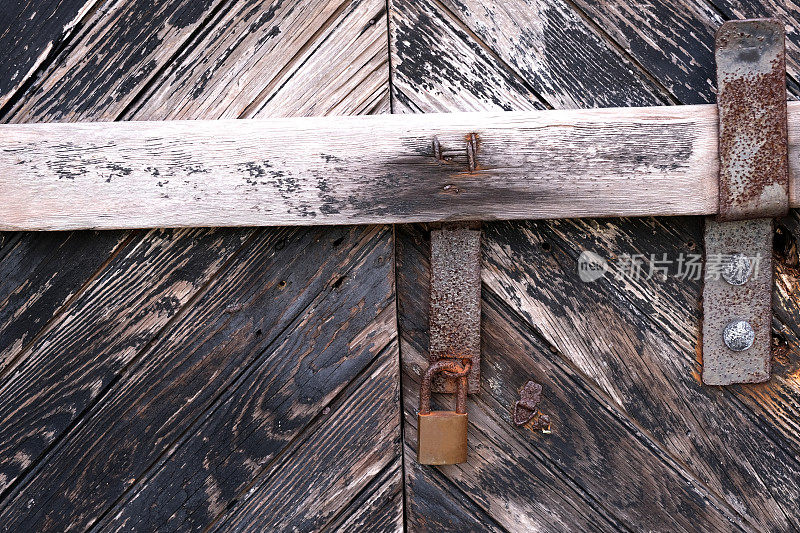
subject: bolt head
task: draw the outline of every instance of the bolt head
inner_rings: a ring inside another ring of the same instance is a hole
[[[724,342],[728,348],[734,351],[743,351],[748,349],[753,345],[755,337],[755,333],[751,325],[745,320],[738,319],[731,322],[724,328],[723,335]]]
[[[722,270],[721,274],[724,280],[730,284],[736,286],[745,284],[749,279],[752,273],[752,262],[748,257],[740,253],[737,253],[730,256]]]

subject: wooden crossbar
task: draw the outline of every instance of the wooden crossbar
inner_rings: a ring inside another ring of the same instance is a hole
[[[301,225],[668,215],[708,215],[717,213],[717,113],[715,104],[687,106],[524,112],[500,112],[275,119],[261,120],[30,124],[0,125],[0,230],[50,230],[209,226]],[[800,102],[789,102],[790,183],[800,180]],[[790,206],[799,207],[798,187],[790,186]]]

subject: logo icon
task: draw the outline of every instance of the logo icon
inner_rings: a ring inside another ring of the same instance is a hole
[[[578,273],[581,280],[586,283],[592,282],[604,277],[608,269],[608,265],[605,259],[594,252],[590,251],[583,251],[578,258]]]

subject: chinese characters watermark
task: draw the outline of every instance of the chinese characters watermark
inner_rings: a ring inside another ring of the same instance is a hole
[[[623,254],[607,259],[592,251],[583,251],[578,258],[578,275],[583,282],[592,282],[609,275],[618,280],[628,279],[637,281],[655,279],[663,281],[670,277],[692,281],[725,279],[734,284],[736,280],[754,279],[758,277],[761,260],[760,254],[753,256],[745,256],[741,254],[709,254],[703,262],[703,254],[683,253],[671,257],[668,253],[650,254]]]

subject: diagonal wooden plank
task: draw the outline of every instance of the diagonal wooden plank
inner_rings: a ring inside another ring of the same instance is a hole
[[[11,496],[0,513],[11,528],[57,529],[89,526],[194,422],[247,370],[276,338],[290,338],[289,353],[319,355],[319,361],[286,358],[281,362],[289,372],[285,379],[270,378],[277,391],[294,381],[294,372],[300,372],[313,383],[302,398],[300,390],[289,386],[285,393],[303,403],[313,403],[330,394],[324,380],[337,360],[347,360],[347,351],[333,348],[316,353],[330,342],[323,339],[339,331],[341,322],[350,320],[359,332],[377,309],[391,301],[392,287],[386,275],[391,271],[389,234],[385,228],[341,228],[337,242],[308,229],[297,232],[286,243],[287,230],[264,230],[210,285],[200,301],[171,328],[168,334],[146,351],[123,379],[112,386],[104,401],[94,406],[86,421],[62,441]],[[382,256],[383,273],[360,267],[365,263],[373,264]],[[339,320],[329,320],[337,308],[343,312]],[[321,346],[314,345],[315,336],[320,336]],[[293,403],[284,406],[291,412]]]
[[[381,111],[387,112],[389,60],[385,1],[373,0],[368,2],[351,2],[341,16],[342,20],[335,20],[330,31],[321,33],[314,41],[307,44],[308,49],[297,55],[291,69],[284,69],[283,76],[275,78],[258,97],[240,116],[268,116],[278,114],[283,109],[293,108],[305,116],[371,114]],[[271,72],[259,64],[254,69],[266,80]],[[341,64],[343,56],[348,58],[348,64],[339,69],[330,69],[330,64]],[[318,95],[323,89],[327,97],[321,100]]]
[[[543,99],[555,108],[659,105],[667,102],[659,87],[639,71],[638,67],[595,32],[595,28],[576,13],[568,2],[557,0],[546,2],[482,2],[475,0],[432,0],[433,4],[440,2],[447,16],[458,19],[503,61],[522,76]]]
[[[514,73],[496,64],[496,58],[454,23],[443,17],[434,4],[424,1],[391,0],[390,5],[390,27],[393,90],[399,105],[396,111],[401,112],[407,108],[427,112],[439,112],[491,110],[529,110],[545,108],[546,104]]]
[[[332,106],[327,101],[337,98],[339,90],[346,93],[365,79],[371,85],[388,85],[388,76],[373,75],[375,68],[388,73],[388,64],[375,56],[381,50],[386,51],[384,2],[377,0],[336,1],[332,0],[307,0],[303,2],[276,2],[267,9],[242,2],[226,12],[212,30],[173,65],[160,82],[153,87],[137,114],[157,113],[168,118],[181,118],[189,108],[197,115],[225,118],[241,118],[254,116],[261,107],[284,113],[287,108],[268,105],[287,84],[297,92],[301,80],[307,85],[301,90],[313,93],[313,104],[295,93],[289,109],[296,109],[295,114],[329,114]],[[325,67],[321,70],[303,69],[309,60]],[[232,86],[236,89],[236,99],[228,98]],[[352,63],[346,65],[343,54]]]
[[[150,472],[142,476],[107,513],[107,520],[97,525],[103,530],[158,529],[201,529],[225,514],[235,502],[247,496],[256,478],[274,474],[275,466],[296,453],[297,441],[312,438],[320,429],[320,414],[335,408],[331,406],[352,393],[353,383],[376,372],[375,364],[390,374],[397,369],[389,364],[396,359],[395,314],[394,297],[377,281],[388,276],[385,266],[369,274],[358,272],[347,283],[362,283],[359,296],[365,299],[384,298],[379,306],[358,304],[346,317],[346,309],[329,309],[316,301],[304,314],[318,313],[320,317],[303,319],[310,324],[295,325],[278,345],[261,354],[252,372],[231,387],[224,400],[211,407],[200,427],[191,427]],[[358,296],[344,295],[338,297],[343,305],[352,305]],[[341,328],[336,318],[353,324],[353,328]],[[372,319],[359,332],[355,329],[368,319]],[[354,289],[341,286],[340,291]],[[367,289],[374,293],[365,297]],[[343,508],[346,501],[337,501]],[[399,474],[393,481],[399,483]]]
[[[137,353],[156,337],[162,329],[241,245],[253,232],[195,230],[184,231],[154,230],[142,238],[131,241],[70,305],[23,353],[15,354],[13,366],[6,367],[0,393],[6,400],[0,406],[0,493],[5,495],[48,449],[62,433],[70,428],[128,365],[136,359]],[[15,327],[21,329],[27,322],[24,317]],[[177,247],[166,245],[175,241],[181,244]]]
[[[800,498],[800,465],[762,432],[722,390],[704,386],[694,376],[697,321],[690,315],[681,320],[693,320],[693,344],[688,350],[680,345],[680,338],[653,324],[646,314],[619,297],[626,280],[605,279],[591,283],[582,283],[578,273],[578,250],[585,246],[585,232],[573,231],[565,242],[552,242],[548,251],[543,250],[540,243],[548,240],[538,224],[532,223],[519,228],[498,225],[487,239],[487,261],[483,282],[507,302],[571,363],[599,384],[616,405],[627,413],[662,447],[708,487],[759,528],[783,530],[797,525],[790,513]],[[638,232],[617,224],[617,255],[639,253]],[[695,292],[693,302],[682,309],[696,311],[699,297]],[[675,245],[662,237],[662,250]],[[767,466],[763,460],[764,455],[775,458]],[[697,290],[697,282],[687,281],[688,286]]]
[[[126,235],[121,232],[76,232],[67,234],[50,234],[32,238],[28,235],[23,235],[12,248],[5,253],[0,261],[0,334],[0,376],[4,376],[6,367],[13,366],[15,358],[26,352],[26,348],[56,315],[59,309],[77,296],[88,281],[87,277],[101,268],[112,252],[125,245]],[[84,253],[74,255],[75,248],[82,249]]]
[[[326,530],[346,533],[356,531],[394,532],[403,530],[403,506],[402,502],[403,490],[402,461],[398,454],[392,463],[378,476],[361,490],[360,494],[350,502],[349,506],[338,515],[335,520],[326,525]]]
[[[522,316],[527,316],[541,333],[558,331],[559,345],[547,337],[554,347],[601,388],[636,423],[647,429],[654,444],[706,488],[744,516],[746,521],[760,528],[781,530],[793,527],[794,521],[791,511],[798,491],[790,473],[795,468],[793,459],[783,451],[781,442],[792,429],[780,420],[793,411],[792,398],[797,398],[790,385],[767,396],[779,398],[783,407],[774,415],[732,397],[716,396],[716,391],[704,391],[712,397],[699,399],[694,389],[700,386],[690,378],[696,367],[694,352],[697,322],[697,294],[692,287],[672,282],[650,286],[645,282],[623,282],[615,285],[607,296],[648,324],[630,328],[630,317],[620,318],[599,313],[588,325],[581,319],[585,302],[598,299],[594,294],[584,294],[575,302],[569,290],[577,281],[573,270],[571,283],[554,276],[539,284],[520,276],[521,265],[538,264],[542,259],[530,245],[531,255],[507,260],[499,268],[506,283],[515,284],[503,293],[503,298]],[[542,242],[550,247],[554,241],[574,259],[585,247],[614,248],[609,257],[636,242],[659,251],[658,243],[679,238],[684,245],[699,242],[691,229],[681,228],[672,221],[662,221],[649,229],[627,221],[577,221],[577,228],[561,238],[555,235],[565,230],[556,224],[540,225],[553,230],[545,232]],[[490,237],[486,242],[498,252],[532,238],[528,231],[509,231],[508,240],[493,243]],[[655,410],[649,405],[660,401],[648,396],[670,390],[681,405],[666,410],[659,404]],[[404,87],[407,99],[422,103],[436,94],[436,89]],[[644,362],[640,353],[648,343],[666,347],[661,353],[645,352]],[[498,28],[489,26],[486,41],[498,40]],[[729,460],[731,448],[743,453],[744,461]],[[453,109],[470,104],[473,94],[463,96]],[[706,408],[722,402],[723,416]],[[485,100],[508,97],[502,88]],[[565,307],[576,311],[573,320],[564,319]],[[767,466],[760,465],[763,455],[777,458]],[[765,425],[758,415],[779,419]],[[639,338],[636,329],[648,330],[647,339]],[[684,309],[694,310],[694,316],[679,316]],[[758,435],[768,443],[762,447],[752,435]],[[554,271],[575,266],[550,265]],[[676,354],[670,345],[676,341],[681,348]],[[609,342],[615,356],[609,360]],[[558,330],[562,321],[569,331]],[[637,346],[630,352],[625,346]]]
[[[797,244],[794,236],[800,234],[800,217],[797,210],[793,210],[790,216],[778,221],[775,239],[775,278],[773,298],[773,309],[774,313],[772,375],[768,382],[762,384],[728,387],[752,412],[755,420],[775,442],[796,457],[800,455],[800,303],[798,296],[800,278]]]
[[[388,351],[377,360],[363,380],[346,395],[338,406],[330,412],[321,426],[285,458],[281,465],[256,481],[254,488],[212,526],[215,531],[253,531],[276,530],[316,531],[325,529],[340,514],[342,501],[349,502],[365,490],[369,481],[396,462],[399,456],[400,417],[397,407],[399,401],[398,360],[396,337]],[[397,531],[402,525],[395,520],[400,517],[396,508],[392,514],[394,521],[386,525],[388,530]],[[368,529],[377,528],[381,524],[367,524]],[[399,482],[400,471],[396,470],[395,482]]]
[[[13,101],[24,85],[32,79],[37,71],[41,67],[56,54],[56,49],[73,35],[82,21],[98,4],[98,0],[53,0],[37,1],[27,0],[3,5],[3,15],[0,19],[0,48],[6,52],[5,59],[0,67],[0,109]]]
[[[736,397],[728,396],[727,400],[737,406],[737,399],[747,406],[740,414],[761,433],[779,448],[789,451],[790,457],[798,452],[797,414],[800,409],[800,388],[797,381],[798,342],[796,335],[797,314],[795,292],[798,285],[796,245],[792,236],[798,232],[796,211],[780,223],[776,242],[778,253],[774,309],[775,317],[783,322],[777,332],[772,380],[764,384],[735,386],[725,389]],[[547,225],[548,240],[569,247],[577,245],[579,249],[590,249],[608,258],[642,253],[645,274],[653,256],[658,259],[664,256],[674,258],[699,252],[697,245],[703,236],[697,219],[652,219],[626,222],[621,227],[610,224],[585,221],[555,222]],[[621,280],[612,277],[609,282],[616,294],[625,299],[640,313],[648,318],[686,354],[695,354],[699,344],[697,326],[700,318],[698,281],[676,279],[677,269],[673,266],[666,278],[649,279],[646,275],[639,280],[628,276]],[[700,382],[700,359],[689,367],[696,381]],[[587,233],[593,235],[592,240],[582,240]],[[712,455],[708,461],[712,467],[716,462]],[[693,320],[685,321],[687,314]]]
[[[15,122],[36,120],[41,121],[115,120],[173,58],[215,11],[226,4],[228,0],[206,0],[195,2],[183,0],[171,0],[154,5],[146,0],[116,0],[103,9],[96,10],[86,19],[84,30],[54,59],[52,64],[21,98],[21,102],[13,109],[9,120]],[[27,38],[28,34],[25,28],[17,28],[21,35]]]
[[[406,508],[415,507],[414,512],[407,512],[407,531],[483,531],[493,533],[507,531],[495,521],[490,514],[486,512],[450,482],[448,478],[435,469],[419,465],[416,460],[416,451],[409,446],[404,446],[406,471]],[[414,471],[409,476],[408,471]]]
[[[90,46],[82,48],[78,47],[68,48],[72,62],[91,65],[92,68],[81,70],[78,81],[72,80],[79,84],[98,75],[98,69],[107,68],[119,68],[133,57],[142,45],[141,40],[134,39],[129,41],[112,43],[106,46],[113,46],[117,53],[103,62],[99,61],[93,54],[96,49]],[[134,91],[120,96],[120,100],[115,99],[113,94],[98,92],[82,96],[85,100],[86,104],[82,118],[117,118],[120,107],[126,108],[139,98]],[[118,343],[135,342],[142,336],[146,337],[154,333],[149,328],[155,324],[160,324],[162,309],[146,310],[137,323],[131,325],[127,338],[119,339]],[[164,257],[171,255],[178,257],[182,250],[191,253],[186,247],[197,243],[197,235],[203,232],[190,232],[184,241],[164,239],[160,242],[148,242],[143,245],[151,249],[166,248],[160,251]],[[50,448],[58,445],[58,439],[81,426],[85,420],[84,415],[90,411],[71,413],[78,417],[53,427],[54,432],[46,432]],[[164,19],[142,17],[137,14],[136,10],[132,10],[127,20],[130,24],[139,27],[127,30],[132,34],[141,35],[147,35],[147,28],[164,23]],[[382,111],[388,108],[388,101],[378,93],[371,101],[364,100],[363,109],[370,111]],[[322,112],[326,101],[334,105],[343,106],[342,94],[333,95],[329,100],[325,100],[325,92],[323,87],[317,96],[318,107],[315,111]],[[113,264],[111,270],[118,269],[114,273],[104,272],[109,277],[123,273],[126,269],[133,271],[142,266],[133,259],[130,264]],[[44,103],[39,111],[28,113],[26,118],[22,118],[24,114],[18,114],[17,120],[31,120],[33,115],[40,112],[39,119],[47,117],[53,104],[53,100]],[[94,35],[97,41],[102,41],[105,34],[102,26],[94,25],[89,28],[85,42],[91,43]],[[116,20],[121,16],[119,10],[131,9],[132,5],[117,4],[109,12],[101,15],[111,17],[106,20]],[[163,268],[173,268],[187,276],[187,286],[191,286],[193,272],[183,269],[182,260],[177,260],[175,265],[168,265]],[[60,109],[54,112],[61,116],[72,111],[69,99],[63,99]],[[211,247],[206,251],[210,254],[219,253],[223,259],[231,250],[226,251],[224,247]],[[93,391],[89,398],[89,405],[105,399],[104,390],[97,396]],[[345,99],[361,100],[357,87],[348,93]],[[68,387],[74,385],[69,380],[74,377],[79,381],[84,374],[66,375],[67,381],[62,385]],[[236,100],[236,91],[235,80],[231,80],[231,90],[228,96],[230,100]],[[195,118],[202,115],[191,115],[192,109],[187,107],[183,112],[183,118]],[[125,309],[123,304],[118,308],[119,314],[134,313],[134,309]],[[155,115],[147,115],[142,112],[136,117],[153,119],[162,118]],[[349,58],[345,55],[335,57],[339,64],[346,63]],[[34,420],[34,416],[27,424],[47,423],[48,420]],[[136,242],[131,243],[131,249],[144,244],[137,238]],[[292,109],[285,108],[277,111],[284,114],[292,114]],[[110,93],[117,91],[116,85],[107,87]],[[180,11],[187,7],[174,4],[170,4]],[[136,87],[146,86],[153,81],[149,79]],[[91,279],[94,274],[90,272],[86,272],[87,279]],[[117,373],[111,378],[112,382],[121,376]],[[245,232],[241,237],[245,238],[250,232]],[[54,82],[53,87],[60,86],[58,82]],[[24,323],[20,322],[19,327],[25,328]],[[188,9],[194,9],[198,5],[193,5]],[[30,239],[36,239],[35,235],[31,235]],[[384,83],[388,88],[388,79]],[[118,30],[111,29],[111,34]],[[49,96],[42,96],[46,101]],[[100,30],[99,34],[91,32]],[[191,301],[190,297],[183,301]],[[170,311],[179,311],[175,309]]]

